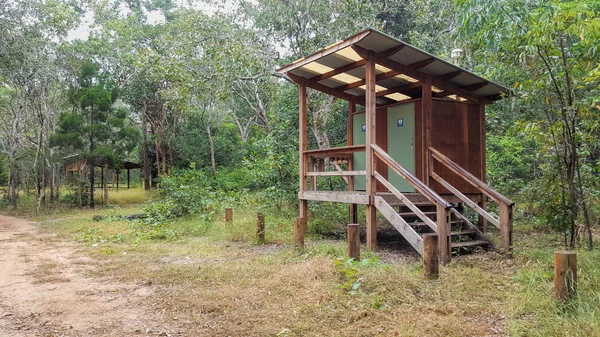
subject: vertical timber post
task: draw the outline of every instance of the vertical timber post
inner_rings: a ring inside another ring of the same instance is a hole
[[[423,255],[424,272],[424,276],[429,279],[438,279],[439,275],[439,262],[438,235],[434,233],[427,233],[423,235],[423,242],[424,246]]]
[[[443,265],[447,264],[451,258],[451,230],[450,215],[450,211],[441,205],[437,205],[437,221],[439,241],[439,259]]]
[[[264,214],[259,212],[257,214],[257,239],[259,243],[264,243],[265,241],[265,223]]]
[[[369,203],[366,207],[366,241],[367,249],[373,251],[377,249],[377,235],[376,208],[374,204],[376,189],[376,180],[374,177],[374,172],[375,160],[371,145],[375,143],[376,137],[376,78],[374,53],[370,50],[365,67],[366,97],[365,101],[366,133],[366,144],[365,148],[366,152],[366,191],[369,198]]]
[[[231,223],[233,220],[233,209],[231,208],[226,208],[225,211],[225,220],[227,223]]]
[[[348,107],[347,133],[347,145],[349,146],[353,145],[353,116],[356,109],[356,105],[354,101],[354,96],[352,96]],[[357,214],[357,204],[350,204],[349,207],[350,218],[350,222],[354,224],[358,223]],[[354,176],[348,176],[348,191],[354,191]],[[348,159],[348,171],[354,171],[353,153]]]
[[[430,173],[433,172],[433,161],[429,152],[429,148],[433,146],[432,139],[432,111],[433,107],[432,90],[432,81],[430,76],[427,76],[422,88],[422,98],[421,102],[422,114],[422,120],[424,132],[424,151],[423,160],[424,178],[423,182],[428,186],[430,186]]]
[[[478,214],[478,228],[484,233],[488,232],[487,231],[487,227],[488,223],[486,219],[482,216]],[[482,194],[482,199],[480,203],[479,201],[479,207],[480,207],[485,211],[487,211],[487,196],[484,194]]]
[[[500,203],[499,207],[500,211],[499,217],[501,240],[501,249],[506,255],[510,257],[512,253],[512,227],[513,223],[512,206],[504,203]]]
[[[555,251],[554,256],[554,275],[555,297],[560,300],[565,301],[571,299],[576,295],[577,273],[577,255],[575,252],[561,251]]]
[[[347,227],[348,252],[348,257],[354,259],[359,262],[360,258],[360,226],[357,224],[348,224]]]
[[[308,166],[307,159],[304,153],[307,149],[307,91],[305,82],[303,79],[302,82],[299,86],[299,174],[300,184],[299,189],[301,196],[299,203],[299,217],[307,219],[307,200],[304,200],[302,195],[307,189],[306,173]]]
[[[306,219],[301,217],[297,217],[295,218],[294,227],[294,245],[298,248],[304,248],[304,243],[305,235],[307,230],[306,225]]]

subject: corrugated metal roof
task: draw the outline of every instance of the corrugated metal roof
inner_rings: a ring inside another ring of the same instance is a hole
[[[508,93],[508,89],[500,85],[432,55],[409,44],[373,29],[368,29],[342,41],[338,42],[311,55],[293,62],[279,69],[278,72],[286,74],[293,78],[300,78],[315,81],[319,75],[321,80],[316,81],[321,89],[334,89],[345,95],[360,97],[365,95],[364,85],[365,73],[364,59],[354,50],[353,46],[378,53],[398,49],[385,60],[405,69],[394,73],[379,60],[375,70],[378,75],[377,88],[378,93],[393,91],[388,89],[407,86],[407,91],[411,89],[409,84],[428,76],[434,79],[435,91],[441,95],[443,91],[454,94],[471,97],[475,96],[493,100],[501,98],[503,93]],[[377,104],[385,104],[409,98],[400,91],[387,94],[382,94],[377,99]],[[334,71],[342,67],[353,68],[342,72]],[[324,75],[333,72],[337,73],[333,76]],[[412,89],[411,93],[418,92]],[[403,74],[407,72],[410,76]]]

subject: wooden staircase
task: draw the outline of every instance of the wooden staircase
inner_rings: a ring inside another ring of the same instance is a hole
[[[376,197],[375,204],[379,212],[383,214],[393,227],[397,229],[404,238],[422,255],[422,235],[428,233],[437,233],[437,206],[432,203],[415,204],[421,214],[419,215],[409,207],[404,205],[400,206],[396,209],[389,203],[380,197]],[[455,208],[450,208],[450,247],[453,255],[468,253],[482,249],[487,250],[494,247],[491,239],[487,236],[475,225],[465,217]]]

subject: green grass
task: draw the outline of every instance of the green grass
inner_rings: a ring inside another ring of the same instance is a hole
[[[190,335],[299,336],[397,336],[600,336],[600,280],[599,251],[578,251],[579,269],[578,297],[566,306],[553,299],[552,264],[553,250],[562,249],[560,236],[517,224],[515,228],[515,257],[511,259],[492,253],[458,257],[441,269],[440,280],[434,281],[424,280],[421,262],[383,263],[377,260],[377,254],[367,255],[369,263],[346,262],[344,240],[323,240],[317,234],[307,238],[307,249],[299,250],[292,248],[294,210],[279,211],[262,209],[266,216],[266,245],[256,242],[256,207],[247,205],[235,207],[233,224],[225,223],[222,209],[216,212],[212,221],[196,216],[190,216],[170,222],[167,227],[178,235],[170,240],[140,240],[135,228],[129,221],[115,220],[111,215],[138,213],[136,206],[77,211],[61,214],[63,221],[45,221],[46,228],[60,233],[63,240],[76,240],[86,247],[85,251],[99,262],[95,276],[110,276],[126,282],[153,284],[158,292],[152,303],[176,322],[185,322],[185,329]],[[333,222],[337,209],[321,210]],[[91,221],[94,214],[107,216],[109,220]],[[329,224],[321,223],[319,229]]]

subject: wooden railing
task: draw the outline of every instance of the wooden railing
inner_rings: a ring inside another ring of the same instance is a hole
[[[375,156],[411,185],[414,189],[426,198],[431,202],[436,205],[437,215],[436,224],[428,217],[424,213],[377,171],[373,171],[373,176],[379,181],[392,193],[414,212],[417,216],[437,233],[439,238],[439,245],[440,259],[443,263],[447,263],[451,257],[451,222],[450,224],[451,211],[453,206],[425,184],[414,176],[397,162],[385,151],[375,144],[370,144]]]
[[[354,189],[353,180],[353,176],[362,176],[366,175],[366,171],[362,170],[352,170],[344,171],[336,161],[341,160],[345,160],[349,163],[348,168],[352,167],[351,163],[354,152],[365,152],[366,145],[351,145],[347,146],[325,149],[321,149],[309,150],[302,152],[305,157],[305,162],[308,166],[306,172],[306,176],[311,178],[309,181],[310,189],[317,191],[317,177],[326,176],[341,176],[351,189]],[[323,164],[327,158],[331,159],[333,167],[337,170],[334,171],[324,171],[324,167]]]
[[[490,214],[433,171],[433,165],[430,165],[430,176],[441,185],[452,193],[481,216],[500,229],[502,240],[500,248],[510,254],[512,247],[512,227],[513,219],[512,214],[513,202],[495,190],[453,161],[434,148],[430,147],[429,151],[432,159],[434,159],[468,183],[473,186],[484,195],[497,203],[500,210],[499,219],[497,219]]]

